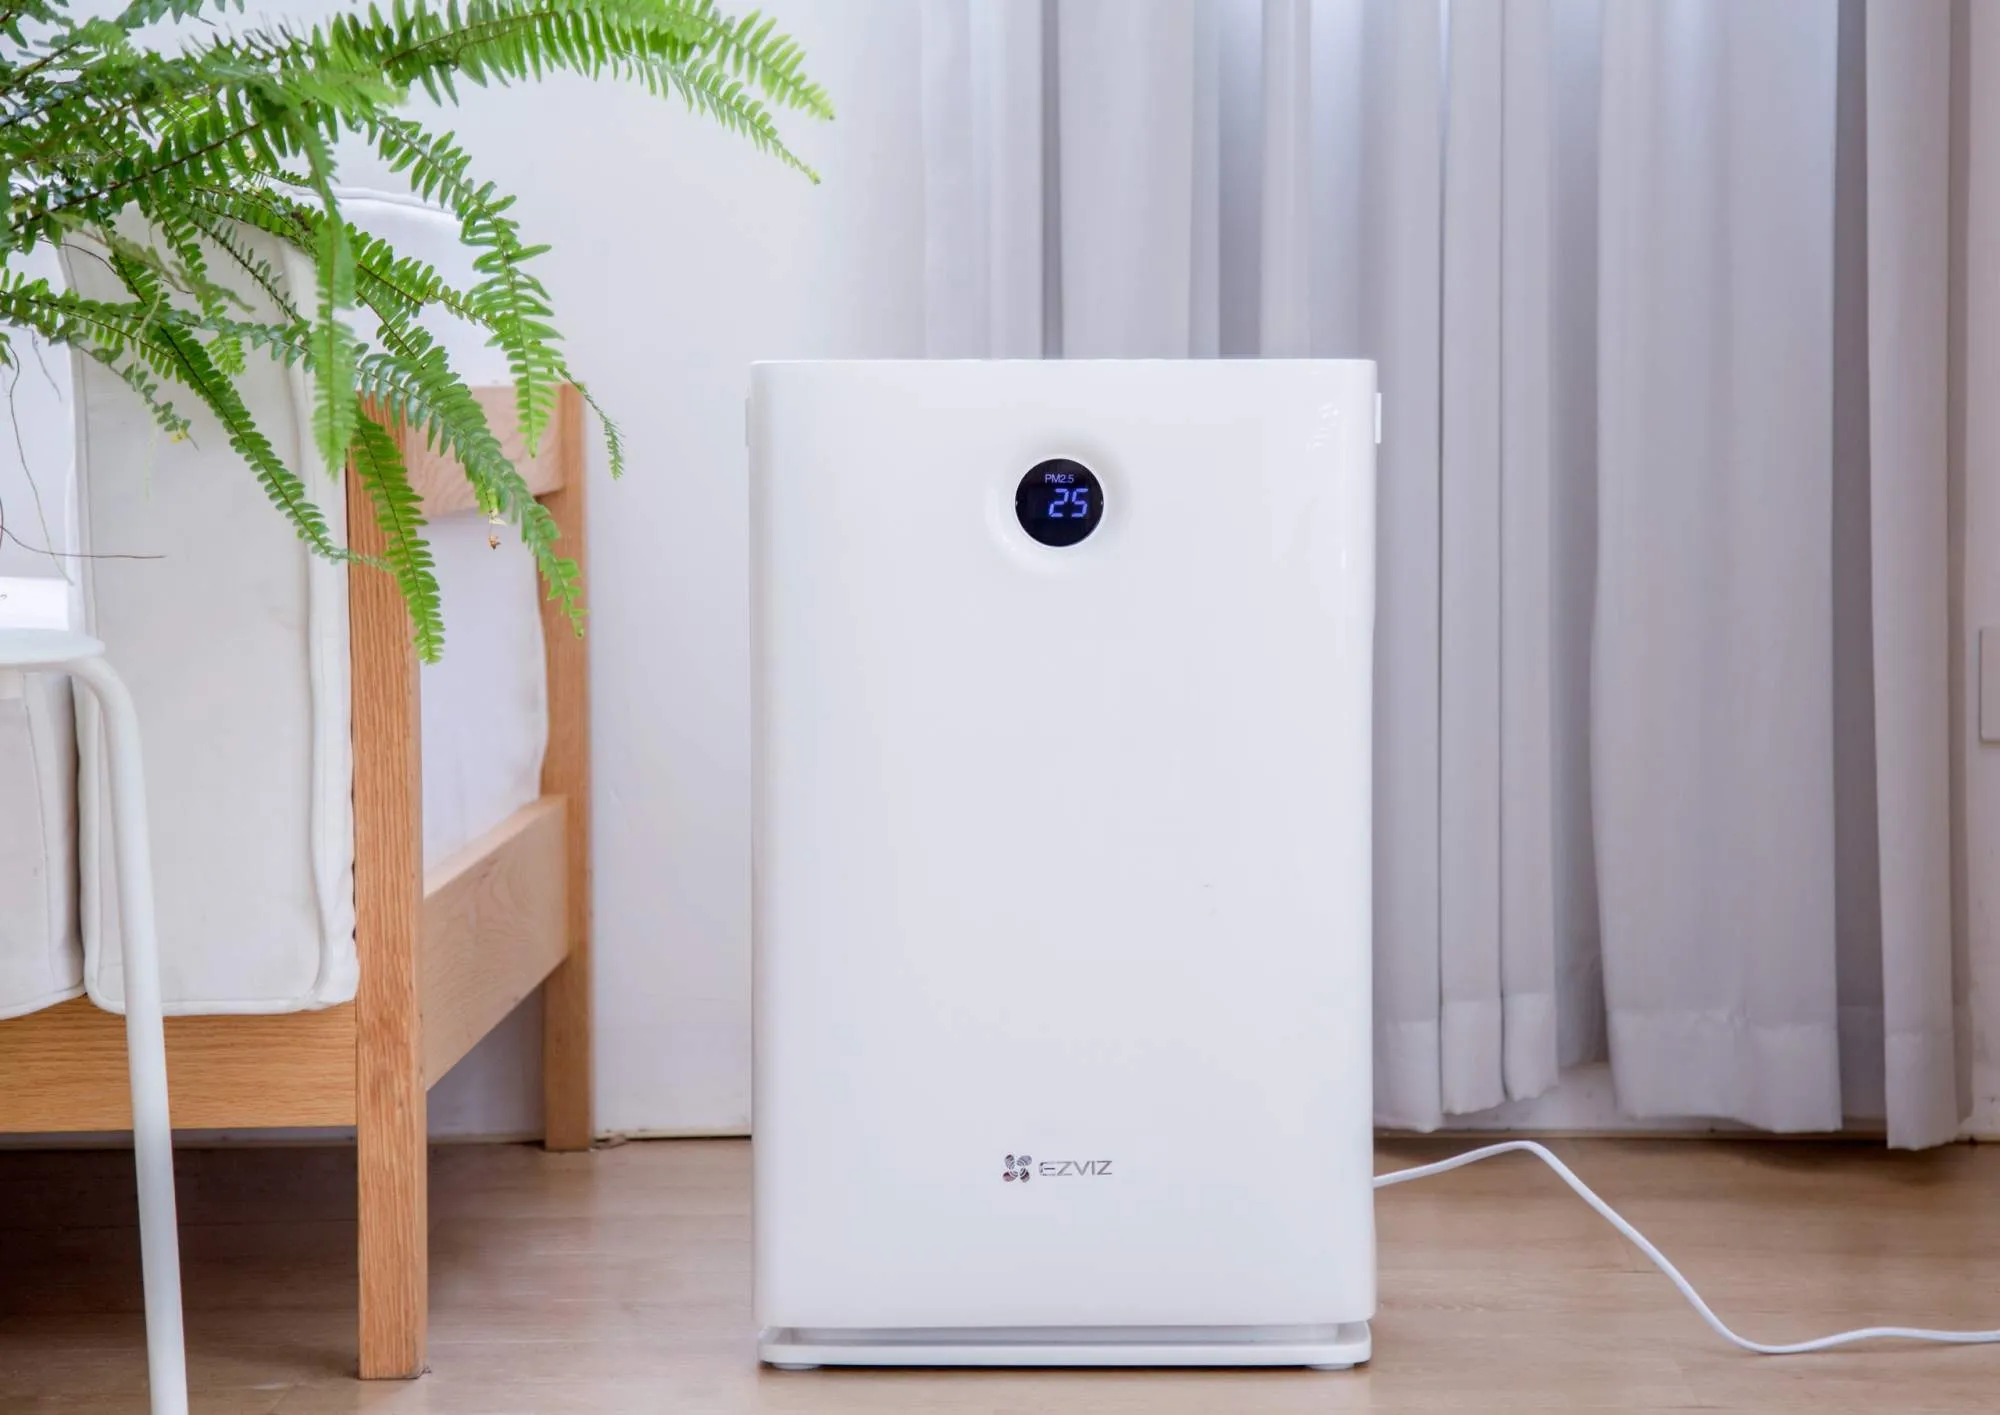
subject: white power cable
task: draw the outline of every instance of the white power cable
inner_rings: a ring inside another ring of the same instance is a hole
[[[1600,1197],[1545,1146],[1532,1140],[1512,1140],[1467,1151],[1448,1159],[1376,1176],[1373,1185],[1378,1189],[1440,1174],[1478,1161],[1513,1152],[1530,1153],[1548,1165],[1566,1185],[1633,1244],[1675,1285],[1713,1331],[1741,1349],[1763,1355],[1789,1355],[1810,1353],[1867,1340],[1904,1340],[1952,1344],[2000,1343],[2000,1330],[1958,1331],[1884,1326],[1859,1329],[1805,1341],[1785,1344],[1766,1344],[1742,1337],[1725,1325],[1679,1270],[1651,1241]]]

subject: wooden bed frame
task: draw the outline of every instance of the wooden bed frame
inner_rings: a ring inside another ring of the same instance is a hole
[[[427,1365],[427,1090],[538,986],[543,988],[545,1144],[557,1151],[591,1146],[590,791],[587,648],[557,607],[543,602],[549,729],[539,799],[428,872],[422,862],[419,672],[405,608],[387,574],[359,571],[349,580],[358,995],[353,1003],[309,1013],[168,1018],[166,1027],[173,1121],[177,1128],[355,1127],[358,1171],[359,1371],[363,1378],[415,1378]],[[129,1130],[131,1119],[122,1019],[80,998],[0,1025],[0,1134]],[[584,412],[577,389],[563,388],[539,458],[523,457],[511,388],[476,390],[489,418],[560,529],[562,550],[586,570]],[[474,499],[458,465],[396,430],[427,515],[470,509]],[[383,548],[367,496],[352,475],[347,480],[349,542],[364,554]]]

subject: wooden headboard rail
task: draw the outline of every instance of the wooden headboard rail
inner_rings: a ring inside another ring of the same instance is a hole
[[[560,388],[554,416],[539,441],[537,455],[529,458],[519,422],[515,394],[512,386],[480,387],[473,391],[503,449],[539,500],[563,489],[573,473],[581,475],[585,416],[581,396],[574,387]],[[403,438],[402,448],[409,479],[422,498],[422,510],[427,518],[478,509],[476,497],[457,460],[426,445],[422,436]],[[576,445],[572,450],[564,440],[573,436]]]

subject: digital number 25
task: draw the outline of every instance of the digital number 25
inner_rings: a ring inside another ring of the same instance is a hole
[[[1060,519],[1065,518],[1062,508],[1068,505],[1067,519],[1085,518],[1089,511],[1089,487],[1080,486],[1073,488],[1057,488],[1045,514],[1050,519]]]

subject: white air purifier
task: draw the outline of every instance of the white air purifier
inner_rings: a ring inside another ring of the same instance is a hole
[[[1371,1180],[1371,734],[1376,390],[1373,364],[1341,361],[1076,362],[799,362],[755,367],[750,410],[754,656],[755,1237],[760,1356],[776,1365],[1348,1365],[1368,1359],[1375,1286]]]

